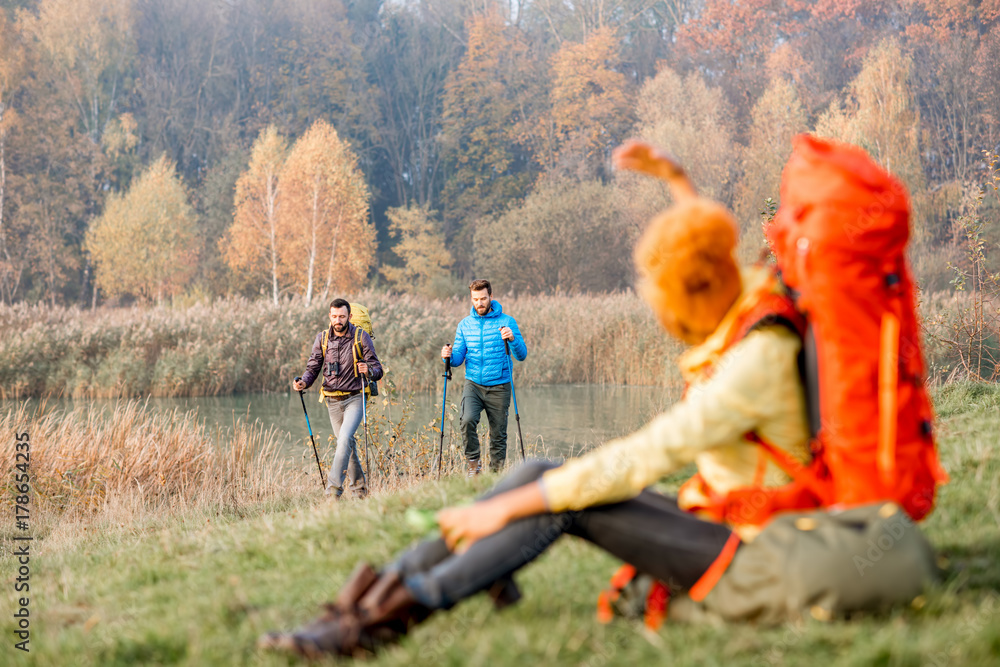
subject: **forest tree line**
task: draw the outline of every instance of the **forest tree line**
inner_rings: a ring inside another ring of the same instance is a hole
[[[734,208],[743,228],[743,259],[753,259],[762,246],[761,223],[777,203],[780,171],[795,133],[812,131],[858,143],[909,185],[914,207],[914,265],[925,289],[947,289],[967,256],[960,247],[971,220],[996,219],[998,206],[981,188],[995,176],[1000,127],[1000,0],[588,0],[570,3],[556,0],[426,0],[388,3],[376,0],[0,0],[0,301],[80,304],[226,295],[324,297],[373,284],[434,297],[457,292],[472,275],[487,275],[506,291],[559,293],[604,292],[629,287],[631,244],[649,216],[668,201],[661,185],[611,171],[610,150],[630,136],[641,136],[675,153],[703,192]],[[994,227],[979,225],[988,248],[996,243]]]

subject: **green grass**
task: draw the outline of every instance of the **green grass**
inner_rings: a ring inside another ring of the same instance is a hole
[[[119,526],[112,521],[58,524],[31,548],[31,655],[14,652],[10,612],[0,618],[2,664],[71,665],[286,665],[293,661],[254,650],[255,637],[269,629],[290,629],[314,616],[319,603],[332,597],[359,559],[382,563],[419,537],[403,518],[405,507],[435,508],[461,501],[487,488],[496,478],[454,478],[425,484],[364,501],[332,504],[304,496],[247,510],[241,518],[198,507],[166,515],[148,515],[138,523]],[[479,597],[433,618],[367,665],[606,665],[641,664],[726,665],[987,665],[1000,663],[1000,460],[996,438],[1000,427],[1000,387],[958,384],[945,387],[936,394],[942,460],[952,476],[924,529],[949,562],[945,584],[928,594],[925,606],[843,621],[764,629],[749,625],[712,627],[670,624],[651,638],[634,622],[620,619],[605,627],[594,620],[594,601],[617,562],[584,542],[567,537],[518,577],[525,599],[499,614]],[[5,539],[0,573],[11,582],[15,568]],[[10,584],[5,597],[14,606]]]

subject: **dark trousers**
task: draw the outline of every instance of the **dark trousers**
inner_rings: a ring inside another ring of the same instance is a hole
[[[452,554],[441,539],[426,541],[406,551],[390,568],[401,570],[407,586],[422,604],[432,608],[449,608],[465,598],[503,582],[542,553],[564,533],[582,537],[645,573],[664,581],[675,591],[687,590],[700,578],[719,554],[731,533],[727,527],[700,519],[680,509],[674,499],[646,490],[631,500],[573,512],[540,514],[513,522],[500,531],[477,542],[463,554]],[[487,498],[533,481],[558,464],[538,460],[526,462],[482,498]]]
[[[484,386],[466,380],[462,398],[460,421],[466,460],[480,460],[480,446],[477,430],[482,411],[485,409],[490,429],[489,436],[490,469],[494,471],[498,470],[503,466],[506,457],[508,412],[511,398],[511,383],[492,386]]]

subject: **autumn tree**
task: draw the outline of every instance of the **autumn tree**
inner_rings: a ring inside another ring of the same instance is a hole
[[[782,170],[791,152],[791,137],[808,130],[806,113],[791,82],[779,78],[772,81],[754,105],[748,145],[742,152],[742,176],[736,189],[735,208],[742,229],[741,246],[745,259],[753,259],[754,249],[762,248],[763,240],[759,220],[759,215],[767,198],[771,198],[777,203]]]
[[[644,84],[639,94],[636,107],[638,120],[633,133],[675,156],[683,166],[700,192],[706,196],[729,205],[738,169],[739,148],[736,143],[731,109],[722,90],[708,85],[697,72],[683,76],[665,66],[655,77]],[[640,229],[656,213],[666,207],[670,201],[667,189],[662,182],[629,172],[619,172],[615,177],[613,193],[621,216]]]
[[[439,231],[435,220],[436,212],[414,206],[389,209],[387,215],[390,221],[390,233],[395,242],[392,250],[401,260],[401,266],[383,265],[381,272],[394,288],[401,292],[411,293],[434,297],[439,295],[440,288],[447,280],[452,259],[444,243],[444,237]]]
[[[110,121],[115,117],[120,100],[127,92],[125,78],[135,47],[132,28],[133,0],[40,0],[37,16],[23,11],[18,17],[23,31],[35,40],[67,90],[78,114],[79,121],[87,136],[96,144]]]
[[[475,268],[478,275],[487,275],[514,291],[556,293],[600,292],[623,288],[631,282],[631,250],[637,229],[623,216],[615,205],[610,187],[597,181],[578,182],[574,179],[555,179],[550,177],[543,180],[521,204],[486,220],[477,227],[475,238]]]
[[[896,39],[886,39],[869,53],[858,76],[850,85],[845,101],[836,100],[817,122],[816,134],[834,137],[863,147],[884,167],[900,177],[912,193],[920,191],[925,181],[919,148],[920,126],[919,114],[910,84],[913,60],[904,53]]]
[[[281,203],[279,214],[278,254],[279,272],[304,294],[307,303],[311,302],[318,280],[324,280],[323,299],[333,290],[350,291],[359,287],[374,262],[375,228],[369,223],[369,193],[355,155],[328,122],[318,120],[294,144],[280,173]]]
[[[22,42],[4,12],[0,12],[0,300],[11,303],[18,289],[23,269],[16,253],[11,254],[13,237],[10,233],[10,215],[8,211],[6,194],[7,178],[7,151],[8,137],[17,123],[18,115],[12,104],[14,95],[21,85],[21,81],[26,72],[26,56]]]
[[[551,123],[539,127],[540,157],[546,167],[583,178],[599,175],[613,147],[622,141],[633,120],[633,107],[628,79],[616,67],[620,64],[619,47],[613,28],[605,27],[594,31],[584,43],[564,43],[551,60]]]
[[[279,262],[278,249],[282,232],[278,213],[279,201],[279,174],[284,164],[287,151],[287,142],[274,126],[270,126],[259,134],[252,147],[249,168],[237,179],[234,203],[234,217],[232,225],[220,241],[220,249],[227,264],[232,270],[246,276],[259,279],[269,276],[273,302],[277,306],[279,295]]]
[[[531,150],[531,139],[537,122],[544,111],[545,89],[541,82],[545,61],[533,56],[523,32],[507,25],[497,10],[470,18],[466,23],[468,38],[467,49],[458,67],[449,75],[444,92],[441,145],[448,176],[443,189],[447,232],[463,269],[471,267],[471,243],[475,222],[481,216],[524,196],[539,169]]]
[[[193,275],[197,260],[197,241],[194,212],[172,162],[164,156],[156,161],[136,180],[125,194],[113,194],[108,197],[104,211],[87,232],[85,246],[94,259],[96,284],[109,296],[134,295],[144,299],[160,301],[164,298],[180,293]]]
[[[830,136],[862,146],[883,166],[903,178],[911,190],[921,186],[924,180],[919,156],[919,117],[910,85],[912,61],[902,50],[898,41],[890,39],[883,42],[869,54],[859,75],[850,85],[845,101],[836,101],[817,123],[817,134]]]

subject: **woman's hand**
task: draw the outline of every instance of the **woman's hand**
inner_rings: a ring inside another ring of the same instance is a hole
[[[478,540],[493,534],[506,526],[509,520],[506,508],[494,502],[495,498],[490,500],[480,502],[471,506],[446,508],[436,513],[441,532],[450,551],[458,553],[464,552]]]
[[[442,535],[451,551],[458,553],[464,552],[479,540],[500,531],[510,522],[518,519],[543,513],[547,511],[545,496],[540,483],[536,481],[521,486],[470,506],[447,508],[438,512],[436,516]]]

